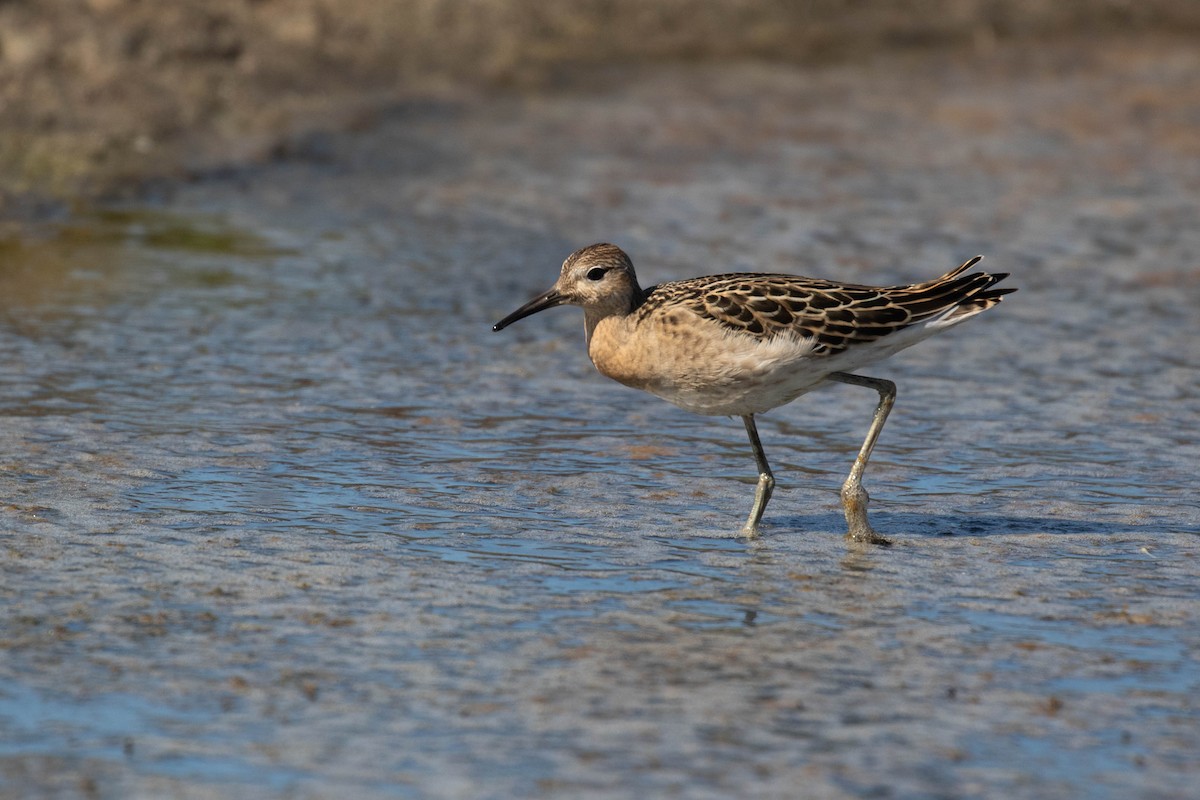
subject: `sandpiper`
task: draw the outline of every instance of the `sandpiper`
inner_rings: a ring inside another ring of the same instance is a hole
[[[613,244],[601,243],[578,249],[565,260],[556,284],[494,325],[495,332],[543,309],[569,304],[583,307],[588,354],[599,372],[627,386],[642,389],[696,414],[741,416],[760,472],[754,502],[743,532],[755,536],[775,485],[756,427],[754,416],[787,403],[829,380],[876,389],[880,399],[862,447],[840,492],[850,539],[883,545],[889,541],[874,531],[867,518],[868,495],[861,483],[864,469],[895,399],[896,387],[891,381],[853,373],[992,307],[1016,288],[991,289],[1008,274],[964,273],[982,259],[980,255],[934,280],[910,285],[878,287],[780,274],[747,273],[712,275],[641,288],[628,254]]]

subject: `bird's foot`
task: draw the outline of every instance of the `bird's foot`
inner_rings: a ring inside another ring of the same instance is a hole
[[[846,538],[852,541],[885,546],[893,544],[890,540],[876,532],[868,521],[867,508],[869,501],[869,496],[865,489],[859,484],[852,485],[848,483],[842,487],[841,498],[844,512],[848,527]]]
[[[760,474],[756,490],[755,501],[749,516],[742,530],[742,535],[748,538],[754,538],[758,536],[760,531],[759,525],[767,504],[773,492],[775,485],[775,480],[770,472]]]

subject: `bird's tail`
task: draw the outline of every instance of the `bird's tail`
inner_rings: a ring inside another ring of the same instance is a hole
[[[1015,292],[1017,288],[991,288],[1010,274],[978,272],[964,275],[967,270],[982,260],[982,256],[977,256],[934,280],[902,288],[894,300],[901,306],[908,310],[914,322],[926,320],[941,324],[956,323],[997,305],[1005,295]]]

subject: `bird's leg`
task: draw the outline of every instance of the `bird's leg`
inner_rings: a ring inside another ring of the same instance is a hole
[[[743,531],[746,536],[751,537],[756,536],[759,531],[759,525],[767,504],[773,492],[775,481],[761,444],[753,415],[749,414],[741,416],[754,452],[759,474],[754,503]]]
[[[895,400],[897,388],[892,381],[844,373],[832,373],[829,379],[849,384],[871,387],[879,393],[879,402],[866,437],[849,474],[841,489],[841,499],[848,527],[847,538],[857,541],[883,545],[891,544],[889,540],[875,532],[868,521],[867,510],[869,495],[862,485],[862,477],[871,453]]]

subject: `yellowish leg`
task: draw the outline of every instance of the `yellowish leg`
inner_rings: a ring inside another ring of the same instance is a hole
[[[856,541],[885,545],[892,544],[889,540],[874,531],[868,520],[867,509],[870,497],[862,484],[862,477],[872,451],[896,398],[896,386],[892,381],[844,373],[832,373],[829,378],[843,383],[874,388],[879,394],[879,402],[866,437],[850,472],[841,489],[841,499],[848,527],[847,538]]]
[[[768,502],[772,495],[775,484],[775,480],[765,456],[757,430],[755,421],[752,414],[742,416],[743,421],[753,449],[759,473],[759,478],[755,494],[755,500],[748,519],[743,529],[743,534],[749,537],[757,536],[759,532],[759,525]]]

